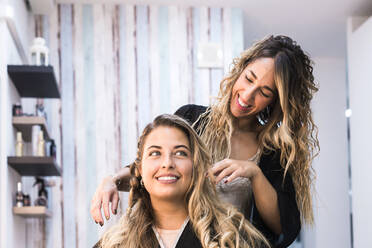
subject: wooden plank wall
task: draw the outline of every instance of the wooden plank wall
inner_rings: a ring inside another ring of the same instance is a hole
[[[184,104],[191,103],[209,105],[212,96],[217,96],[220,81],[227,72],[233,57],[237,57],[243,49],[243,15],[241,9],[225,8],[127,5],[89,4],[62,4],[47,18],[35,19],[37,28],[47,40],[51,51],[50,58],[56,72],[62,95],[61,101],[46,102],[51,109],[51,124],[52,134],[61,150],[58,158],[63,168],[63,177],[51,191],[54,217],[46,223],[46,247],[91,247],[106,228],[116,222],[117,216],[102,228],[92,221],[89,213],[90,201],[98,184],[104,176],[114,173],[122,166],[134,160],[136,153],[136,140],[145,125],[157,115],[163,113],[172,113]],[[224,57],[224,69],[197,69],[197,45],[203,41],[219,42],[223,45]],[[121,193],[120,209],[124,211],[127,204],[127,193]]]

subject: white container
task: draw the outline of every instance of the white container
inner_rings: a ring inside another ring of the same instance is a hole
[[[39,134],[41,130],[41,127],[38,125],[33,125],[32,128],[32,135],[31,139],[32,147],[32,155],[35,156],[39,156],[37,155],[38,153],[38,140]]]
[[[45,155],[45,142],[44,138],[43,131],[40,131],[39,134],[38,138],[37,151],[37,156],[39,156],[44,157]]]
[[[23,156],[23,143],[22,134],[21,132],[17,132],[16,148],[15,151],[16,149],[15,155],[19,157]]]
[[[33,41],[33,45],[30,48],[31,56],[33,65],[39,65],[37,66],[43,65],[47,66],[49,63],[48,59],[49,61],[48,55],[49,57],[49,51],[48,47],[46,47],[45,43],[46,43],[44,38],[40,37],[36,37]]]

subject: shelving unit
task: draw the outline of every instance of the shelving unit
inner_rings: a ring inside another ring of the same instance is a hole
[[[13,212],[16,216],[17,215],[27,218],[48,218],[52,216],[52,214],[46,207],[42,206],[27,206],[25,207],[13,207]]]
[[[18,91],[20,96],[23,97],[49,98],[60,98],[60,94],[55,77],[53,67],[51,66],[44,66],[22,65],[8,65],[7,69],[9,75]]]
[[[7,69],[9,76],[18,92],[20,97],[47,98],[60,98],[60,93],[52,66],[15,65],[8,65]],[[62,176],[62,170],[53,157],[47,157],[25,156],[20,157],[8,156],[8,165],[18,172],[22,176]],[[11,118],[13,127],[22,133],[23,139],[26,142],[31,142],[32,132],[32,125],[39,125],[44,134],[44,140],[51,140],[46,124],[46,121],[44,117],[34,116],[19,116]],[[46,207],[40,206],[30,206],[26,207],[13,207],[13,214],[27,218],[47,218],[52,216],[52,214]]]
[[[49,132],[48,131],[46,125],[46,121],[44,117],[34,116],[22,116],[18,117],[13,117],[12,119],[12,123],[15,128],[19,131],[22,132],[22,137],[25,142],[31,142],[32,126],[35,125],[40,125],[42,130],[44,134],[44,139],[46,140],[50,140]]]
[[[62,170],[56,163],[54,157],[42,157],[30,156],[14,157],[10,156],[8,159],[8,164],[14,169],[22,176],[62,176]]]

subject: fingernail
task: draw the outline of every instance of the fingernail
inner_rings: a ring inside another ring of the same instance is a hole
[[[226,178],[224,181],[225,185],[228,181]]]
[[[103,224],[104,223],[99,222],[101,223],[99,223],[102,228]]]
[[[110,217],[106,216],[106,220],[109,220],[109,218]]]
[[[114,212],[115,216],[117,214],[117,210],[115,208]]]
[[[99,224],[97,223],[99,222],[95,221],[96,224]]]

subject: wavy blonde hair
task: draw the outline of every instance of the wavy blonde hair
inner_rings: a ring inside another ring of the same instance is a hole
[[[231,138],[233,130],[233,117],[230,111],[230,102],[232,95],[232,89],[235,83],[247,65],[260,58],[273,58],[275,66],[274,79],[278,96],[271,105],[272,109],[267,123],[261,127],[257,124],[258,141],[260,150],[267,152],[280,150],[280,161],[284,171],[284,178],[289,173],[293,181],[296,192],[296,199],[302,218],[306,223],[313,224],[312,198],[311,193],[312,183],[315,178],[315,174],[311,165],[313,159],[319,151],[319,143],[317,137],[317,128],[313,122],[310,104],[313,95],[318,89],[314,81],[312,62],[299,46],[291,38],[284,36],[270,36],[252,45],[250,49],[243,52],[240,57],[233,60],[233,67],[228,76],[221,81],[219,93],[217,99],[211,106],[195,123],[200,122],[198,130],[202,139],[211,151],[212,161],[216,162],[229,157],[231,152]]]
[[[119,221],[119,223],[110,228],[103,236],[100,242],[100,246],[104,248],[109,247],[145,248],[156,247],[157,243],[157,239],[151,228],[154,223],[154,215],[149,194],[145,188],[140,184],[141,176],[139,172],[144,144],[147,136],[155,129],[160,126],[174,127],[184,132],[189,141],[193,164],[192,181],[186,193],[185,200],[191,224],[196,235],[204,248],[219,247],[227,247],[231,248],[236,247],[268,247],[270,246],[263,235],[258,231],[231,205],[220,202],[215,189],[214,184],[205,178],[206,173],[211,164],[208,151],[198,136],[188,123],[179,117],[172,115],[160,115],[153,122],[146,126],[138,142],[137,159],[130,167],[132,177],[130,181],[129,206],[126,213]]]

